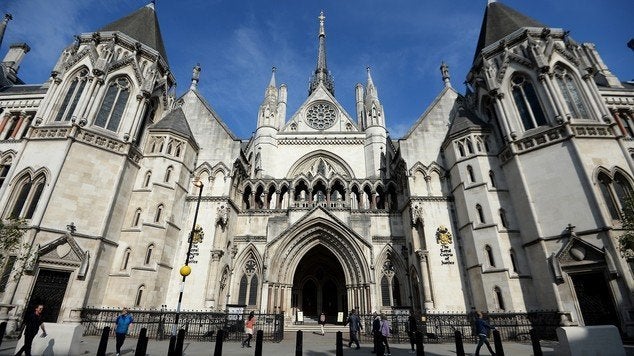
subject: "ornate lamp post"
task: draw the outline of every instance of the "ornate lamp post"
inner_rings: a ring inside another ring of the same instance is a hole
[[[172,334],[175,336],[177,332],[179,321],[181,305],[186,277],[191,273],[191,268],[189,264],[192,246],[195,241],[197,243],[202,241],[203,232],[201,227],[197,225],[197,220],[201,198],[204,185],[199,178],[195,178],[193,184],[200,189],[198,195],[193,223],[188,240],[188,247],[184,265],[180,268],[180,272],[182,279],[178,301],[175,318],[175,322]]]

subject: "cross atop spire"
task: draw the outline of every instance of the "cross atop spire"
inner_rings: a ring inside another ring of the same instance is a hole
[[[325,35],[325,18],[324,13],[322,10],[318,17],[320,25],[318,37],[319,42],[318,51],[317,67],[310,81],[309,91],[309,95],[315,90],[320,82],[324,85],[326,89],[334,95],[334,81],[327,68],[326,60]]]

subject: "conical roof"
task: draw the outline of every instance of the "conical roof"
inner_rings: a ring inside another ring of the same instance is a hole
[[[546,27],[543,24],[499,2],[489,2],[485,12],[481,28],[478,42],[474,56],[474,62],[482,49],[521,28],[526,27]]]
[[[163,58],[167,62],[166,52],[160,30],[158,18],[153,4],[149,4],[130,14],[103,27],[98,31],[119,31],[158,51]]]

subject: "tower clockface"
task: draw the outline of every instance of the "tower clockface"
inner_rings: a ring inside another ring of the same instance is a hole
[[[335,122],[337,112],[334,106],[328,103],[317,103],[310,106],[307,111],[306,116],[307,122],[309,126],[315,129],[322,130],[327,129],[333,126]]]

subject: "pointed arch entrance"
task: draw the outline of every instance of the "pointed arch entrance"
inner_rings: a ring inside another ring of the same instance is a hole
[[[335,216],[321,207],[317,207],[268,244],[266,253],[267,281],[264,285],[265,291],[263,302],[267,310],[274,310],[293,315],[301,308],[305,315],[320,313],[322,308],[330,313],[334,310],[344,312],[348,309],[355,308],[364,314],[372,310],[372,289],[373,283],[371,267],[372,246],[367,240],[360,236]],[[323,266],[324,278],[319,271],[319,266]],[[308,294],[313,294],[313,299],[308,298]]]
[[[347,304],[345,280],[343,268],[333,253],[321,244],[310,249],[301,259],[295,271],[293,280],[292,299],[292,307],[304,312],[304,316],[317,320],[318,315],[323,312],[327,315],[327,320],[335,320],[338,311],[347,311]]]

